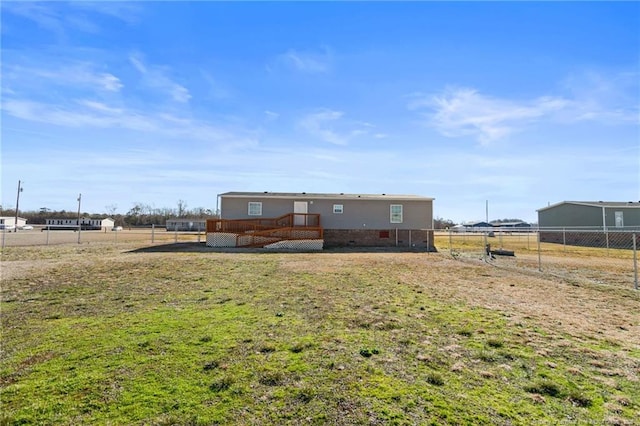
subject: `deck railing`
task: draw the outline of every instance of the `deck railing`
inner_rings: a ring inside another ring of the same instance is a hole
[[[311,227],[320,228],[320,214],[293,213],[289,213],[276,218],[237,219],[207,219],[207,232],[218,232],[241,233],[263,231],[285,228]]]

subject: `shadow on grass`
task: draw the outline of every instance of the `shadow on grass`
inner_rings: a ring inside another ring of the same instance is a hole
[[[156,245],[130,250],[129,253],[149,253],[172,252],[190,252],[213,253],[297,253],[306,251],[288,250],[279,250],[259,248],[241,248],[229,247],[231,248],[212,247],[206,246],[205,242],[180,242],[175,243]],[[318,252],[339,253],[387,253],[428,252],[425,248],[420,249],[411,247],[327,247]],[[432,248],[430,252],[438,252]],[[319,251],[311,251],[316,253]]]

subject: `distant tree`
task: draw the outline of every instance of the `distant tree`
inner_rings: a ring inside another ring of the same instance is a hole
[[[434,228],[437,229],[446,229],[455,226],[455,222],[449,219],[444,219],[440,217],[436,217],[433,222],[434,224]]]
[[[184,200],[180,199],[177,203],[178,209],[178,213],[177,211],[178,217],[182,217],[184,216],[187,209],[187,204]]]
[[[114,216],[116,212],[118,207],[117,204],[112,204],[105,206],[106,211],[108,216]]]
[[[516,218],[506,218],[504,219],[499,219],[491,221],[491,223],[496,223],[496,224],[500,223],[511,222],[525,222],[524,220]]]

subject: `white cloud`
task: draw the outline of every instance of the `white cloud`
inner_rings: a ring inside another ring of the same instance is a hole
[[[284,65],[294,70],[306,73],[325,73],[331,70],[333,60],[333,56],[328,48],[323,48],[321,52],[302,51],[291,49],[277,57],[276,62]]]
[[[98,101],[83,99],[77,100],[65,105],[45,103],[27,100],[7,99],[2,103],[2,110],[10,116],[28,121],[64,127],[94,129],[122,129],[155,134],[165,137],[181,138],[217,144],[226,149],[237,147],[255,146],[256,142],[251,133],[243,129],[229,130],[220,125],[214,125],[207,122],[178,116],[160,111],[140,111],[132,109],[114,107]]]
[[[343,116],[343,112],[328,110],[323,110],[318,112],[310,114],[303,118],[300,122],[301,127],[314,136],[327,142],[338,145],[345,145],[348,141],[347,135],[342,135],[333,130],[332,125]]]
[[[418,109],[429,108],[432,112],[428,114],[428,124],[436,129],[442,134],[449,137],[456,137],[468,135],[477,137],[481,143],[486,144],[505,137],[520,130],[523,126],[555,111],[565,108],[568,103],[566,99],[546,97],[520,103],[514,101],[486,96],[473,89],[467,88],[447,89],[441,94],[426,97],[421,96],[409,104],[410,109]]]
[[[82,88],[95,91],[114,92],[118,92],[123,88],[123,84],[119,78],[111,73],[98,71],[93,64],[82,62],[71,62],[60,66],[38,67],[34,66],[6,65],[6,71],[3,75],[3,84],[15,85],[19,87],[40,86],[50,87],[48,85],[72,87],[75,89]]]
[[[299,121],[299,126],[311,135],[316,138],[335,145],[346,145],[356,138],[370,134],[370,130],[376,126],[366,122],[345,120],[343,112],[327,109],[321,109],[316,112],[308,114]],[[374,135],[373,138],[379,138],[379,136]]]
[[[265,117],[265,121],[270,122],[277,120],[279,118],[280,114],[277,113],[269,110],[265,110],[264,113]]]
[[[150,66],[145,64],[139,54],[135,53],[129,55],[129,59],[133,66],[141,74],[143,83],[151,88],[158,89],[167,94],[175,101],[181,103],[187,103],[192,97],[188,89],[169,78],[167,69],[159,66]]]
[[[408,109],[422,112],[427,119],[426,124],[447,137],[473,136],[485,145],[521,131],[535,123],[550,121],[557,123],[573,124],[583,121],[588,121],[611,125],[640,122],[638,73],[623,73],[606,77],[600,74],[588,73],[566,79],[564,86],[569,93],[562,96],[542,96],[527,100],[515,100],[488,96],[472,88],[448,88],[438,94],[425,95],[420,93],[411,95],[412,100],[408,104]]]
[[[24,1],[20,2],[3,2],[2,7],[3,12],[9,13],[32,21],[42,28],[52,32],[61,38],[67,37],[68,30],[76,30],[88,33],[97,33],[101,30],[94,20],[92,15],[98,15],[109,16],[130,24],[135,23],[141,10],[138,6],[129,3],[115,2],[43,2]]]

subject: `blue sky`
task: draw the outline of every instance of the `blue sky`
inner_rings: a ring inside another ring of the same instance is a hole
[[[216,194],[229,191],[257,191],[413,194],[434,197],[434,215],[458,221],[484,219],[487,199],[491,218],[537,219],[536,209],[564,200],[640,201],[640,2],[238,2],[71,2],[5,2],[1,4],[2,20],[2,207],[14,208],[18,180],[23,180],[20,209],[77,209],[77,193],[82,193],[83,211],[126,213],[135,203],[174,208],[181,199],[190,207],[216,208]]]

